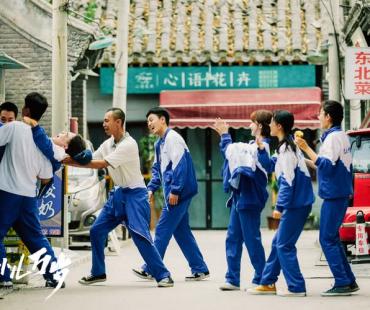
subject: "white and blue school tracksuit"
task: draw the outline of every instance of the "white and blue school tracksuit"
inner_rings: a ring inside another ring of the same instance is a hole
[[[1,177],[0,186],[0,265],[6,256],[3,240],[10,228],[13,227],[30,252],[34,253],[43,248],[47,249],[45,255],[50,255],[51,260],[43,277],[47,280],[53,280],[53,274],[49,272],[50,263],[56,260],[52,247],[42,232],[39,217],[39,211],[37,206],[36,189],[36,177],[49,178],[52,176],[52,170],[50,165],[37,149],[33,142],[32,137],[31,130],[28,125],[16,121],[1,127],[0,134],[0,145],[6,145],[5,152],[0,164],[0,173]],[[3,276],[0,276],[0,281],[10,281],[10,271],[7,267]]]
[[[273,238],[271,252],[265,266],[260,284],[265,285],[273,284],[277,281],[280,270],[282,270],[290,292],[306,292],[305,282],[300,270],[297,258],[297,250],[295,245],[303,229],[306,220],[312,208],[312,204],[315,200],[310,176],[305,163],[304,157],[300,150],[294,151],[284,143],[279,149],[278,158],[272,158],[271,163],[274,167],[279,189],[276,206],[276,209],[282,213],[278,230]]]
[[[335,280],[334,286],[344,286],[349,285],[355,282],[355,277],[351,270],[345,255],[344,250],[340,242],[339,233],[339,229],[343,221],[349,201],[349,196],[353,194],[352,175],[352,158],[350,148],[350,144],[348,136],[342,131],[340,127],[332,127],[323,134],[321,138],[322,145],[319,151],[318,157],[315,163],[317,167],[317,171],[319,186],[319,196],[324,200],[321,211],[320,220],[320,243],[332,273],[333,273]]]
[[[154,245],[149,231],[150,213],[150,209],[147,192],[147,188],[128,188],[116,187],[111,192],[108,200],[92,227],[90,231],[90,235],[92,247],[92,265],[91,274],[98,276],[106,273],[104,259],[104,249],[108,234],[112,230],[118,225],[123,222],[128,229],[133,240],[144,260],[147,264],[152,276],[158,281],[170,276],[169,272],[164,265],[162,259]]]
[[[267,183],[267,171],[270,165],[268,156],[264,162],[259,162],[258,158],[259,150],[256,143],[233,143],[230,134],[224,134],[221,136],[220,149],[225,159],[222,172],[224,188],[225,192],[232,192],[227,205],[231,209],[226,241],[226,256],[228,268],[225,278],[228,283],[236,286],[240,286],[240,266],[243,242],[246,246],[251,262],[255,270],[255,272],[252,282],[256,284],[260,283],[262,274],[265,264],[265,255],[262,243],[260,229],[260,216],[268,197],[268,193],[266,189]],[[266,139],[265,148],[269,151],[269,146]]]
[[[167,129],[166,134],[155,143],[155,158],[152,169],[152,178],[148,186],[148,190],[154,192],[162,185],[165,202],[161,215],[156,227],[154,243],[163,259],[170,240],[173,235],[189,264],[192,273],[201,273],[208,272],[208,268],[205,263],[202,255],[190,228],[188,210],[192,197],[196,195],[198,190],[195,172],[191,156],[183,138],[178,133],[171,129]],[[168,199],[170,193],[179,196],[178,205],[169,205]],[[153,274],[148,265],[144,265],[142,269],[151,274]]]

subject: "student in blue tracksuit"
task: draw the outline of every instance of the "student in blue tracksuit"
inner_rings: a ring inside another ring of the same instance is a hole
[[[188,210],[192,199],[197,193],[197,182],[192,160],[189,150],[182,137],[175,131],[169,128],[169,114],[165,109],[157,107],[150,110],[146,113],[149,131],[160,137],[155,144],[155,158],[152,169],[152,179],[148,185],[149,195],[150,197],[162,184],[165,204],[156,228],[154,243],[163,259],[170,240],[173,236],[181,249],[191,269],[192,274],[184,279],[187,281],[198,281],[209,277],[209,271],[194,237],[189,226],[189,215]],[[141,270],[133,269],[134,274],[141,278],[150,279],[152,275],[152,271],[146,263]]]
[[[297,258],[297,251],[295,245],[303,229],[307,217],[311,210],[314,197],[310,176],[302,153],[296,146],[291,135],[294,122],[294,117],[289,111],[275,111],[270,126],[272,136],[276,136],[279,141],[277,152],[277,157],[272,159],[271,163],[274,168],[279,188],[276,205],[276,212],[281,214],[279,227],[273,239],[272,244],[271,252],[265,266],[259,286],[248,290],[249,293],[258,295],[269,294],[276,294],[276,284],[280,270],[282,270],[288,286],[288,290],[279,294],[281,296],[292,296],[301,297],[306,296],[306,291],[305,282],[300,270]],[[267,152],[264,153],[267,161]]]
[[[14,121],[0,127],[0,145],[6,145],[5,152],[0,164],[0,264],[2,264],[6,254],[3,242],[3,239],[10,227],[13,227],[27,247],[30,252],[34,253],[43,248],[46,248],[46,254],[51,256],[51,262],[56,260],[53,250],[47,239],[42,233],[39,217],[36,194],[36,185],[38,177],[44,181],[49,180],[52,176],[52,169],[50,164],[37,148],[33,141],[32,136],[31,128],[23,122]],[[46,98],[37,93],[31,93],[26,96],[22,114],[33,118],[37,120],[41,118],[48,106]],[[50,272],[50,263],[44,275],[46,287],[58,287],[58,281],[54,278],[54,274]],[[12,287],[9,268],[5,268],[4,273],[0,278],[0,287]]]
[[[271,111],[259,110],[251,113],[251,118],[252,122],[250,126],[252,135],[256,137],[256,141],[249,143],[233,143],[226,122],[220,119],[216,120],[214,127],[221,137],[220,148],[222,154],[225,160],[223,168],[223,173],[224,191],[232,193],[227,203],[231,210],[226,240],[226,254],[228,269],[225,278],[225,283],[219,288],[225,291],[240,290],[240,267],[242,252],[243,242],[246,246],[250,259],[255,271],[252,283],[257,285],[260,283],[262,274],[265,264],[265,255],[262,243],[260,229],[260,216],[268,197],[268,193],[266,189],[268,178],[269,160],[264,168],[266,161],[261,163],[258,159],[259,148],[258,145],[269,150],[270,123],[272,115]]]
[[[319,186],[319,195],[323,200],[320,218],[320,243],[332,273],[333,273],[335,280],[334,286],[320,295],[325,296],[333,296],[350,295],[354,292],[359,290],[355,277],[346,258],[339,236],[339,229],[343,221],[349,201],[349,197],[353,194],[352,179],[352,161],[349,138],[341,128],[341,123],[343,119],[343,107],[339,102],[333,101],[327,101],[322,106],[320,110],[319,118],[321,126],[325,131],[321,137],[322,143],[318,155],[309,147],[304,139],[296,137],[297,144],[308,156],[317,167],[317,171]]]
[[[93,160],[89,163],[82,166],[70,159],[64,160],[63,162],[74,166],[98,169],[107,168],[110,176],[116,186],[111,192],[107,202],[90,230],[90,236],[92,248],[92,266],[90,274],[79,280],[80,284],[87,285],[106,281],[106,275],[104,249],[109,232],[123,222],[130,233],[134,242],[156,281],[159,287],[172,287],[174,283],[169,272],[164,265],[161,257],[153,243],[149,230],[150,212],[147,190],[140,169],[140,163],[138,147],[136,141],[124,130],[125,114],[120,108],[110,108],[105,115],[103,125],[106,134],[111,135],[93,154]]]

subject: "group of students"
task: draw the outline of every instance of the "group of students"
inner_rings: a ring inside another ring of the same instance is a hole
[[[319,117],[321,128],[325,131],[320,139],[322,144],[317,155],[300,135],[293,135],[294,115],[287,111],[277,111],[273,113],[261,110],[253,112],[251,116],[252,123],[250,127],[255,140],[250,143],[233,143],[228,132],[228,125],[221,119],[216,120],[214,127],[221,137],[220,150],[224,157],[223,178],[225,190],[232,193],[228,204],[231,210],[226,242],[227,271],[225,284],[220,287],[221,290],[240,290],[240,263],[243,243],[245,244],[255,272],[252,282],[253,286],[246,292],[256,295],[276,294],[287,297],[306,297],[305,282],[300,270],[297,255],[296,243],[302,231],[315,199],[310,176],[307,166],[317,168],[319,195],[323,200],[320,218],[320,243],[335,281],[333,287],[320,294],[324,296],[337,296],[350,295],[359,290],[355,277],[348,263],[339,238],[339,229],[344,217],[352,191],[352,161],[348,136],[340,129],[343,118],[343,107],[339,102],[327,101],[321,107]],[[275,172],[279,188],[273,217],[280,218],[279,227],[273,239],[270,254],[266,262],[261,241],[260,226],[260,215],[267,199],[266,187],[268,173]],[[287,290],[277,293],[275,284],[277,281],[281,270],[287,283]],[[270,135],[276,137],[279,142],[275,155],[270,157],[268,144]],[[302,151],[308,156],[306,160]]]
[[[153,168],[153,178],[147,188],[140,170],[140,159],[137,143],[125,130],[125,114],[121,109],[115,108],[109,109],[104,116],[103,127],[109,138],[92,154],[86,148],[86,144],[80,136],[65,132],[51,139],[47,136],[45,131],[38,123],[48,106],[46,98],[37,93],[31,93],[25,97],[25,104],[22,110],[23,122],[16,121],[16,112],[13,119],[0,127],[0,146],[5,147],[4,156],[0,164],[0,172],[2,176],[0,184],[0,261],[4,264],[6,255],[3,240],[9,228],[13,227],[32,254],[44,247],[48,251],[44,254],[52,257],[44,276],[47,287],[65,287],[65,283],[60,284],[49,270],[52,262],[56,261],[54,253],[48,241],[42,234],[40,222],[38,216],[36,183],[50,184],[54,172],[58,170],[62,163],[79,167],[96,169],[107,168],[115,186],[112,190],[106,203],[92,227],[90,233],[92,252],[92,267],[89,275],[79,280],[80,284],[87,285],[106,280],[104,250],[108,233],[118,225],[125,224],[145,263],[141,269],[132,270],[137,276],[156,280],[158,287],[170,287],[174,285],[171,275],[162,261],[170,239],[174,236],[190,265],[192,274],[186,277],[186,281],[197,281],[209,277],[209,272],[190,228],[188,209],[191,199],[197,192],[197,184],[194,170],[189,151],[182,137],[168,127],[169,115],[167,111],[155,108],[149,111],[147,117],[151,131],[161,137],[156,146],[156,161]],[[161,186],[167,196],[166,203],[156,230],[156,235],[153,242],[149,228],[150,215],[149,196]],[[9,267],[5,266],[5,272],[0,278],[0,287],[12,287]],[[10,102],[2,105],[6,115],[9,110]]]
[[[125,224],[144,261],[144,266],[132,271],[140,278],[156,281],[159,287],[172,287],[174,283],[170,273],[164,264],[163,259],[170,239],[174,236],[192,271],[184,280],[199,281],[209,277],[210,273],[190,228],[188,211],[192,198],[197,194],[198,188],[193,164],[189,150],[183,138],[175,131],[169,127],[170,115],[165,109],[158,107],[150,109],[146,115],[149,131],[159,137],[155,145],[155,157],[152,169],[152,178],[146,187],[140,169],[140,160],[137,142],[125,131],[125,114],[121,109],[112,108],[105,113],[103,127],[109,138],[92,154],[87,151],[83,140],[64,132],[55,139],[49,139],[38,123],[47,106],[46,98],[34,93],[26,97],[23,113],[25,123],[15,121],[0,128],[0,145],[7,145],[0,167],[0,261],[5,255],[3,240],[8,228],[14,227],[32,253],[44,246],[54,258],[50,244],[42,234],[37,216],[35,185],[37,179],[50,179],[61,163],[84,168],[107,168],[115,184],[106,203],[90,231],[92,251],[92,267],[90,273],[79,281],[83,286],[107,280],[104,258],[104,248],[109,232],[118,225]],[[334,286],[321,294],[325,296],[350,295],[359,289],[340,243],[338,231],[344,216],[352,190],[350,145],[348,138],[340,127],[343,117],[343,109],[340,103],[328,100],[321,107],[319,118],[324,133],[321,138],[322,145],[318,155],[313,151],[302,137],[293,137],[294,117],[289,111],[270,111],[259,110],[252,113],[250,127],[255,140],[250,143],[233,143],[226,122],[221,119],[215,120],[214,129],[221,135],[220,150],[225,160],[222,171],[224,190],[231,194],[226,206],[231,208],[226,240],[226,256],[228,268],[221,291],[239,290],[242,247],[244,242],[255,271],[249,294],[277,294],[275,284],[282,269],[288,288],[281,296],[306,296],[305,282],[300,270],[295,246],[315,198],[307,165],[317,168],[320,196],[324,201],[321,211],[320,242],[335,280]],[[271,253],[266,261],[260,233],[260,216],[268,197],[267,187],[268,175],[275,172],[279,188],[274,216],[280,218],[280,224],[272,243]],[[149,229],[150,210],[149,199],[162,185],[165,204],[156,228],[153,242]],[[279,143],[275,156],[270,156],[270,136],[278,137]],[[48,287],[58,285],[48,272],[45,276]],[[32,170],[27,186],[20,177]],[[11,283],[7,272],[0,280],[0,284]],[[69,150],[73,138],[79,140],[74,151]],[[29,230],[34,232],[34,237],[30,238]],[[32,222],[29,228],[24,222]],[[19,206],[14,209],[15,201]]]

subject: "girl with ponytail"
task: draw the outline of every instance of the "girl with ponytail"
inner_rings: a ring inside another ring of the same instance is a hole
[[[279,142],[277,150],[278,154],[279,153],[280,147],[284,145],[285,145],[284,150],[288,145],[295,154],[297,148],[295,143],[294,141],[292,129],[293,129],[294,121],[294,116],[290,112],[282,110],[278,111],[275,111],[273,115],[273,122],[281,127],[282,130],[280,132],[281,138],[280,140],[278,136]]]
[[[314,199],[313,191],[310,176],[305,163],[304,157],[295,144],[292,135],[292,131],[294,124],[294,115],[287,111],[274,111],[270,126],[271,135],[277,137],[279,141],[277,152],[277,156],[271,158],[271,171],[274,167],[279,189],[275,209],[273,216],[277,217],[281,215],[279,227],[273,239],[272,244],[271,252],[265,266],[259,286],[248,290],[249,293],[257,295],[277,294],[275,284],[278,280],[278,276],[282,270],[288,286],[288,290],[278,294],[281,296],[291,296],[302,297],[306,296],[306,291],[305,282],[299,267],[295,245],[303,229],[307,217],[311,210]],[[264,155],[267,157],[267,151]]]

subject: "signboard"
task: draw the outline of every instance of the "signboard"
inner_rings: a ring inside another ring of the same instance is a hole
[[[42,231],[45,236],[50,237],[62,237],[64,233],[63,228],[63,220],[64,192],[63,171],[61,168],[54,176],[54,180],[53,184],[38,202],[39,216],[41,224]]]
[[[366,100],[370,99],[370,48],[355,48],[351,47],[346,49],[345,58],[345,95],[346,99],[351,99]]]
[[[259,88],[281,88],[304,87],[311,87],[316,86],[316,77],[315,66],[311,65],[291,65],[287,66],[228,66],[206,67],[202,66],[186,67],[132,67],[128,68],[127,93],[132,94],[159,93],[165,90],[196,90],[219,89],[236,89]],[[114,69],[104,67],[100,69],[100,89],[102,94],[112,94],[114,82]]]

